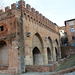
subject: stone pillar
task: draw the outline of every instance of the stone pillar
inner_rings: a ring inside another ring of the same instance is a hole
[[[33,56],[32,51],[32,47],[25,47],[25,65],[33,65]]]
[[[59,51],[59,58],[61,58],[61,52],[60,43],[59,45],[59,49],[58,47]]]
[[[53,49],[52,47],[51,54],[51,62],[53,62]]]
[[[12,41],[11,46],[9,42],[9,45],[8,49],[9,61],[9,68],[11,71],[12,73],[12,70],[16,71],[16,74],[19,73],[19,64],[18,55],[18,51],[17,47],[18,49],[17,42],[16,41]]]
[[[53,41],[53,61],[56,61],[56,57],[55,46],[55,41]]]
[[[56,56],[55,47],[53,47],[53,61],[56,61]]]
[[[44,56],[44,65],[47,64],[48,64],[48,60],[47,51],[47,47],[44,47],[43,52],[44,50],[43,54],[44,54],[43,58]]]

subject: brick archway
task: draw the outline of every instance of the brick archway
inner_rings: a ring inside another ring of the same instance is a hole
[[[42,56],[38,48],[36,46],[33,50],[33,65],[42,65],[43,61]]]
[[[52,62],[53,60],[53,46],[52,39],[49,37],[48,36],[47,43],[47,54],[48,60],[48,64]]]
[[[58,59],[58,52],[56,46],[55,48],[56,58],[56,62]]]
[[[49,47],[47,49],[47,54],[48,60],[48,64],[50,64],[51,60],[51,51]]]
[[[43,42],[42,39],[39,33],[37,33],[33,36],[33,39],[32,39],[32,47],[33,47],[33,59],[36,59],[37,56],[37,60],[35,61],[36,62],[35,65],[42,65],[43,64]],[[40,52],[38,54],[35,54],[35,52],[37,50]],[[35,58],[34,56],[36,56]],[[33,61],[34,62],[34,60]],[[35,54],[35,55],[34,54]],[[39,56],[40,56],[40,57]],[[37,60],[38,60],[38,61]],[[39,60],[40,60],[40,61]],[[37,61],[37,62],[36,61]],[[38,63],[37,62],[38,62]],[[34,63],[33,63],[34,64]]]
[[[1,67],[5,67],[6,66],[7,68],[8,64],[8,49],[7,45],[5,41],[0,41],[0,65]]]
[[[55,49],[56,61],[58,60],[59,54],[59,47],[58,49],[59,46],[57,38],[55,41]]]
[[[39,33],[36,33],[33,37],[32,41],[32,45],[33,49],[36,47],[38,47],[41,53],[43,52],[43,42],[41,37]]]

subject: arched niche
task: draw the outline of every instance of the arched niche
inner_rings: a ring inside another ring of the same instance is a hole
[[[33,50],[33,65],[42,65],[43,61],[43,59],[40,51],[36,46]]]
[[[4,67],[7,66],[8,66],[8,49],[7,45],[5,41],[0,41],[0,66]]]
[[[59,46],[57,38],[55,41],[55,48],[56,58],[56,62],[58,60],[59,54]]]
[[[49,47],[48,46],[47,51],[48,63],[49,65],[51,62],[51,51]]]
[[[37,33],[33,36],[32,43],[33,48],[38,47],[41,53],[43,52],[43,42],[41,37],[39,33]]]

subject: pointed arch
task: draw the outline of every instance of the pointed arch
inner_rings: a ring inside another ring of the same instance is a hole
[[[58,46],[58,44],[59,44],[57,39],[55,40]]]
[[[33,50],[33,65],[42,65],[43,61],[43,60],[40,50],[39,51],[38,47],[35,47]]]
[[[57,62],[59,55],[59,44],[57,39],[55,39],[55,48],[56,60]]]
[[[38,47],[41,53],[43,49],[43,41],[39,33],[35,33],[34,37],[33,35],[32,44],[33,48]]]
[[[49,43],[48,47],[52,50],[53,49],[53,45],[52,40],[49,36],[48,38],[48,41],[47,42]]]
[[[49,65],[51,63],[53,59],[52,60],[53,56],[53,45],[52,40],[49,36],[48,38],[47,43],[47,51],[48,63]]]
[[[50,64],[51,60],[51,51],[49,47],[47,49],[47,54],[48,60],[48,64]]]

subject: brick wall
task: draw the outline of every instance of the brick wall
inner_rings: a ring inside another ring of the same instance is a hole
[[[64,55],[70,56],[71,54],[75,54],[75,47],[73,46],[62,46],[61,48],[61,52],[62,58],[66,56]]]
[[[55,70],[56,70],[57,66],[58,68],[58,63],[61,64],[65,62],[67,60],[65,58],[57,62],[51,63],[53,64],[45,65],[26,65],[26,72],[51,72]]]
[[[29,72],[48,72],[53,69],[52,68],[52,67],[40,65],[35,66],[37,65],[27,65],[26,67],[26,71]]]

